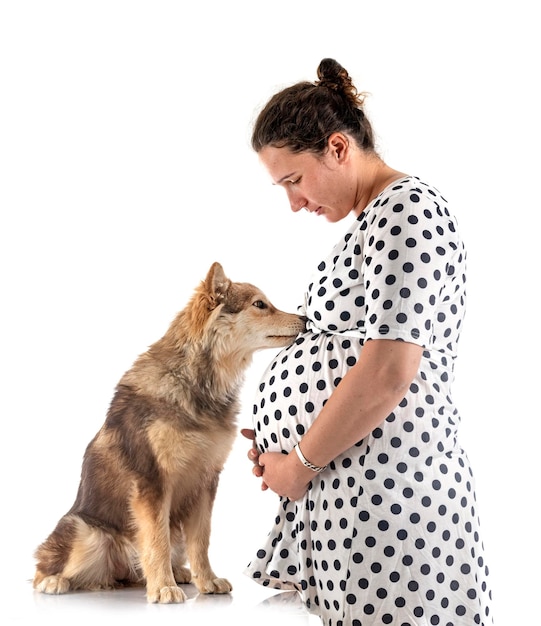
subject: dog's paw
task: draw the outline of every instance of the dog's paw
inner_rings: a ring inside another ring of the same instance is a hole
[[[183,584],[190,583],[192,580],[192,575],[190,569],[186,567],[180,567],[176,568],[173,568],[173,572],[176,583]]]
[[[166,586],[159,589],[151,590],[147,589],[147,599],[149,603],[171,604],[174,603],[183,603],[187,597],[182,589],[175,585],[176,586]]]
[[[201,580],[194,580],[199,592],[205,594],[226,594],[232,592],[232,585],[227,579],[223,578],[213,578],[215,579]]]
[[[35,587],[38,591],[48,594],[63,594],[69,591],[70,587],[69,579],[56,575],[51,575],[43,578]]]

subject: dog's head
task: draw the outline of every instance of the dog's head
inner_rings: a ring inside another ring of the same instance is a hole
[[[283,312],[275,307],[260,289],[249,283],[232,282],[226,275],[220,263],[216,262],[211,266],[205,279],[200,285],[191,302],[191,317],[194,328],[198,328],[200,332],[215,341],[221,342],[223,347],[231,346],[233,350],[249,354],[261,349],[286,346],[293,342],[296,336],[305,329],[305,319],[297,314]]]

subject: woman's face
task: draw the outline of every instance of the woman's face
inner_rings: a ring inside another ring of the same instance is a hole
[[[347,167],[343,152],[337,153],[331,146],[322,157],[309,152],[294,153],[285,147],[280,148],[267,146],[260,150],[259,159],[269,174],[273,183],[285,189],[292,210],[296,212],[303,208],[316,215],[324,215],[329,222],[336,222],[344,218],[354,209],[356,202],[356,186],[351,167]]]

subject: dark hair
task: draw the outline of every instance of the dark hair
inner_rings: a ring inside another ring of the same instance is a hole
[[[325,58],[320,62],[317,72],[318,82],[300,82],[284,89],[272,96],[259,114],[254,125],[251,142],[254,150],[258,152],[266,146],[286,147],[294,153],[309,151],[320,155],[325,152],[329,136],[335,132],[345,132],[353,138],[361,149],[371,152],[375,151],[373,130],[363,111],[364,94],[358,92],[346,70],[335,59]]]

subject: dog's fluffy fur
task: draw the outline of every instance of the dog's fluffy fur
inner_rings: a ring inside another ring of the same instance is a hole
[[[58,594],[77,589],[100,589],[137,584],[146,585],[148,602],[171,603],[183,602],[186,596],[177,583],[193,582],[201,593],[229,593],[232,587],[227,580],[216,576],[209,563],[208,552],[212,509],[219,477],[236,435],[236,417],[239,407],[239,393],[244,373],[256,350],[288,345],[304,327],[304,318],[277,310],[260,290],[250,284],[230,282],[220,264],[215,262],[186,307],[177,315],[164,336],[141,355],[119,381],[104,424],[86,449],[77,496],[71,510],[61,518],[53,532],[35,551],[37,565],[33,585],[40,592]]]

